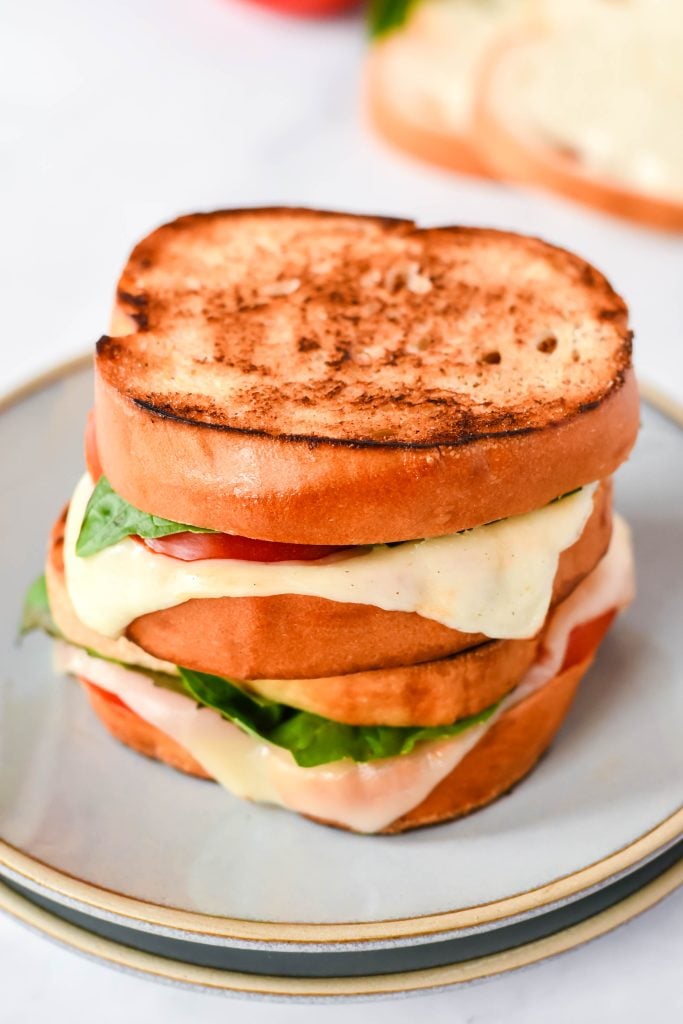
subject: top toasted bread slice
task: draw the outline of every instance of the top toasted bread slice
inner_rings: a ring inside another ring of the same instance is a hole
[[[631,358],[625,306],[600,274],[576,257],[536,240],[494,231],[463,228],[421,230],[406,222],[276,209],[186,217],[153,233],[134,250],[120,281],[117,306],[121,327],[136,331],[131,337],[103,339],[98,346],[98,372],[137,404],[176,420],[277,438],[310,439],[343,443],[421,446],[461,444],[486,436],[548,427],[601,400],[622,380]]]
[[[637,413],[630,373],[631,340],[625,307],[603,276],[579,258],[535,239],[498,231],[468,228],[417,229],[412,222],[293,209],[264,209],[186,216],[157,230],[135,248],[120,279],[112,335],[97,343],[97,429],[103,468],[127,499],[162,516],[267,538],[358,543],[443,533],[535,506],[589,479],[608,475],[626,455],[636,434]],[[543,487],[526,487],[527,499],[505,500],[505,472],[483,458],[486,441],[498,452],[546,452],[560,467],[533,467]],[[392,478],[410,514],[387,528],[376,516],[394,501]],[[317,527],[301,522],[296,498],[325,501]],[[499,493],[483,507],[471,490],[492,490]],[[450,492],[444,508],[439,490],[442,475]],[[419,479],[437,488],[423,494]],[[603,437],[594,436],[598,411]],[[478,468],[464,451],[475,452]]]

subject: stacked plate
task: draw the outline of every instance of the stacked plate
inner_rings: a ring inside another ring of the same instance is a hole
[[[200,986],[258,994],[307,997],[368,995],[439,987],[490,975],[539,960],[601,934],[656,902],[683,880],[681,786],[683,775],[683,665],[677,636],[683,612],[680,553],[683,548],[683,429],[660,404],[645,405],[643,430],[632,460],[619,473],[616,503],[634,527],[640,596],[606,641],[561,733],[540,767],[509,796],[465,820],[396,837],[365,837],[329,830],[282,811],[245,804],[209,783],[181,776],[116,744],[94,721],[80,691],[51,672],[49,642],[33,636],[17,647],[14,637],[23,590],[41,568],[41,543],[53,514],[81,470],[81,431],[91,394],[90,370],[84,361],[45,378],[6,401],[0,416],[0,460],[4,485],[0,539],[4,570],[0,598],[4,668],[0,684],[0,906],[42,931],[82,951],[128,968]]]

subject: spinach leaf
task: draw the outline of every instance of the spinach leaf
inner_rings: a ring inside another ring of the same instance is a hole
[[[135,535],[145,538],[154,538],[182,532],[209,533],[214,531],[172,521],[143,512],[126,502],[111,486],[106,478],[101,476],[88,503],[76,546],[77,555],[87,557],[117,543],[128,536]]]
[[[419,0],[370,0],[368,11],[368,25],[371,37],[377,38],[402,26],[406,21],[410,13]]]
[[[19,635],[24,636],[32,631],[40,629],[55,637],[60,637],[61,634],[53,618],[49,604],[45,575],[42,575],[31,584],[25,596],[19,630]]]
[[[354,726],[336,722],[311,713],[286,706],[247,693],[228,679],[180,668],[180,674],[187,691],[198,703],[216,710],[247,733],[288,750],[300,766],[311,767],[348,758],[359,763],[410,753],[421,742],[455,736],[470,727],[484,722],[495,712],[497,704],[478,714],[461,719],[450,725],[427,727]]]

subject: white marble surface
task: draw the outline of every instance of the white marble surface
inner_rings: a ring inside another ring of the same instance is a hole
[[[641,373],[683,400],[683,245],[680,240],[632,228],[556,200],[455,180],[392,154],[371,138],[359,119],[359,70],[365,43],[360,25],[354,18],[320,25],[286,21],[232,0],[125,0],[96,4],[83,0],[6,0],[0,7],[0,274],[4,320],[0,343],[0,390],[4,391],[44,367],[87,348],[104,330],[115,276],[132,242],[157,223],[185,210],[236,205],[296,203],[411,215],[425,222],[477,222],[527,230],[578,250],[604,269],[631,303],[637,336],[637,362]],[[439,1021],[540,1024],[582,1021],[671,1021],[683,1015],[680,967],[683,950],[683,894],[678,894],[616,933],[554,961],[473,987],[389,1004],[316,1007],[224,1002],[216,997],[180,991],[118,973],[65,952],[6,919],[0,920],[0,1023],[50,1020],[53,1024],[131,1021],[218,1021],[235,1012],[246,1022],[385,1020],[399,1024],[422,1012]]]

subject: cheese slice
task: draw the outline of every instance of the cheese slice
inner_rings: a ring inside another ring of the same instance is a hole
[[[91,656],[85,651],[57,640],[54,665],[58,670],[77,675],[118,696],[131,710],[178,742],[214,779],[236,796],[289,808],[300,813],[335,822],[360,832],[372,833],[380,830],[413,806],[417,806],[482,737],[492,719],[450,739],[426,743],[410,754],[364,764],[346,760],[309,768],[300,767],[288,751],[248,735],[212,709],[199,706],[190,698],[155,686],[148,677],[132,669]]]
[[[64,553],[67,588],[78,617],[91,628],[108,637],[120,636],[131,622],[139,616],[181,604],[189,599],[299,594],[350,603],[372,605],[390,611],[414,612],[461,632],[482,633],[491,638],[523,638],[533,636],[541,628],[548,611],[560,553],[577,541],[592,510],[595,483],[541,509],[454,535],[341,554],[316,562],[261,563],[232,559],[220,559],[186,562],[153,552],[129,537],[87,558],[76,556],[75,547],[94,482],[86,474],[76,487],[67,518]]]
[[[519,700],[557,674],[562,665],[572,630],[576,627],[599,617],[611,609],[621,610],[632,602],[635,596],[635,571],[630,530],[625,520],[616,514],[613,518],[612,535],[608,551],[598,565],[566,599],[554,609],[540,646],[535,664],[530,667],[515,694]]]
[[[281,806],[366,833],[379,831],[416,806],[457,766],[504,712],[550,681],[561,667],[571,631],[578,623],[588,621],[611,609],[624,607],[633,596],[633,565],[629,531],[617,517],[608,553],[594,571],[578,586],[571,598],[553,612],[545,640],[546,653],[488,720],[452,738],[421,744],[412,753],[364,764],[345,760],[310,768],[300,767],[288,751],[248,735],[210,708],[199,707],[190,698],[155,686],[148,677],[132,669],[93,657],[82,650],[59,641],[56,648],[57,669],[83,677],[118,697],[136,714],[177,741],[214,778],[236,796]]]

